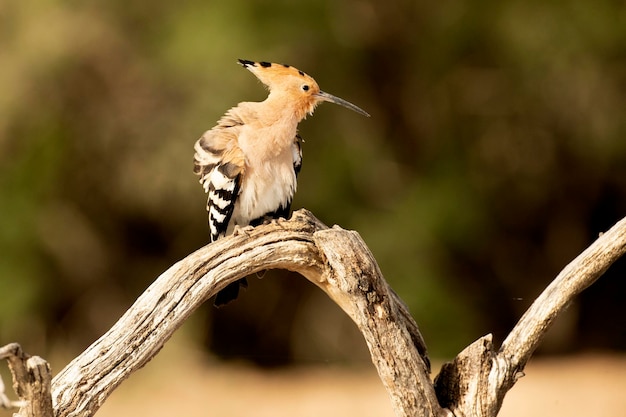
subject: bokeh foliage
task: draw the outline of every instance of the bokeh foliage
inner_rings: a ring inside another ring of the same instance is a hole
[[[60,345],[79,350],[109,327],[150,281],[170,264],[207,242],[204,196],[191,170],[192,144],[229,107],[242,100],[262,100],[265,93],[257,81],[234,63],[239,58],[289,63],[313,75],[324,89],[358,104],[373,114],[370,120],[327,104],[301,125],[306,160],[293,208],[308,207],[324,222],[358,230],[370,246],[388,280],[410,306],[434,355],[450,355],[487,331],[501,338],[544,285],[597,235],[626,214],[626,5],[612,1],[465,1],[421,2],[404,0],[282,1],[39,1],[4,0],[0,10],[0,343],[19,341],[45,349]],[[265,356],[255,361],[277,363],[293,359],[350,358],[360,341],[343,315],[306,284],[280,276],[255,283],[238,304],[216,313],[207,308],[197,327],[214,349],[250,357],[261,344]],[[551,346],[557,351],[591,348],[626,349],[624,265],[620,262],[595,287],[583,295],[555,331]]]

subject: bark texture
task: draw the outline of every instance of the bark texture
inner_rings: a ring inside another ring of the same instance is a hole
[[[565,268],[528,310],[499,349],[494,348],[490,335],[484,336],[463,350],[451,363],[445,364],[433,384],[429,376],[430,366],[424,341],[407,308],[385,281],[375,260],[358,233],[324,225],[306,210],[300,210],[288,221],[282,219],[260,227],[239,229],[232,235],[198,250],[172,266],[149,287],[111,329],[68,365],[51,382],[49,366],[43,359],[26,355],[16,343],[0,348],[0,359],[6,359],[12,372],[15,390],[21,401],[12,404],[7,398],[0,383],[0,406],[20,406],[17,416],[40,417],[92,416],[120,383],[156,355],[170,337],[199,306],[225,286],[257,271],[280,268],[297,272],[319,287],[351,317],[363,335],[379,375],[391,398],[397,416],[496,416],[505,394],[522,374],[524,366],[554,319],[573,297],[590,285],[618,258],[626,251],[626,219],[618,223]]]

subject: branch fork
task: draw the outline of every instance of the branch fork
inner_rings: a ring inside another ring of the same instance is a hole
[[[0,406],[20,406],[18,417],[47,417],[92,416],[120,383],[156,355],[171,336],[200,305],[230,283],[258,271],[269,269],[285,269],[297,272],[319,287],[351,317],[363,335],[379,375],[390,396],[397,416],[467,416],[494,417],[499,410],[505,394],[523,374],[524,367],[554,319],[572,298],[594,282],[617,259],[626,251],[626,219],[620,221],[567,266],[529,308],[499,349],[493,346],[491,335],[484,336],[466,348],[451,362],[444,365],[433,383],[430,378],[430,365],[425,344],[417,326],[405,305],[385,281],[373,256],[358,233],[336,227],[328,228],[306,210],[298,210],[289,221],[283,219],[253,228],[238,229],[234,234],[202,248],[176,263],[155,280],[113,327],[52,379],[48,363],[38,357],[28,357],[16,343],[0,348],[0,358],[8,361],[19,402],[11,402],[4,394],[0,380]]]

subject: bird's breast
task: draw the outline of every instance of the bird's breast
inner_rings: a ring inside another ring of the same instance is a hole
[[[296,127],[278,129],[274,126],[272,128],[243,131],[239,139],[239,144],[245,156],[245,168],[238,200],[233,217],[237,224],[244,225],[255,219],[277,210],[281,207],[285,207],[291,202],[297,186],[295,173],[293,165],[293,154],[291,150],[296,133]]]
[[[252,220],[276,211],[281,207],[285,207],[291,202],[297,187],[296,177],[293,166],[291,151],[289,150],[278,155],[271,160],[247,164],[238,199],[233,216],[236,223],[242,225],[246,225]]]

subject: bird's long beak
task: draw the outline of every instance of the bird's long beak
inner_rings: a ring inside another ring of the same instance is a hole
[[[371,117],[367,112],[355,105],[345,100],[325,92],[319,91],[316,95],[320,100],[325,101],[343,106],[356,112],[367,117]]]

